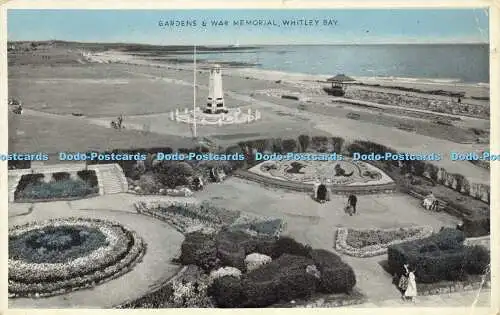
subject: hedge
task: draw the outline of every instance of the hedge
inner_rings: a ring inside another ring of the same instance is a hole
[[[468,216],[462,219],[463,225],[463,231],[467,237],[478,237],[483,236],[490,235],[490,219],[489,215],[474,215],[472,216]]]
[[[311,256],[321,275],[320,277],[319,290],[325,293],[350,293],[356,284],[356,279],[354,271],[349,265],[342,261],[340,257],[334,253],[320,249],[316,249],[311,251]]]
[[[79,177],[88,184],[92,187],[98,187],[98,179],[96,174],[94,170],[82,170],[77,172],[77,176]]]
[[[245,307],[263,307],[268,306],[282,300],[288,301],[293,299],[310,297],[315,291],[317,281],[315,277],[306,272],[306,267],[314,262],[309,258],[285,254],[269,264],[265,265],[260,268],[248,273],[242,278],[243,290],[247,299]]]
[[[52,179],[55,181],[60,181],[69,180],[70,178],[70,174],[67,172],[56,172],[52,174]]]
[[[289,237],[284,236],[279,238],[276,242],[274,250],[271,256],[274,259],[286,254],[299,256],[310,257],[312,249],[309,245],[304,245],[300,243]]]
[[[241,281],[237,278],[232,276],[226,276],[219,278],[215,279],[211,286],[210,286],[208,290],[208,294],[213,297],[215,302],[219,307],[224,308],[236,308],[240,307],[245,304],[246,300]]]
[[[181,255],[179,259],[183,265],[196,265],[205,270],[211,270],[218,266],[217,253],[217,247],[213,236],[204,234],[200,232],[194,232],[186,235],[181,247]]]
[[[446,229],[425,239],[395,245],[388,247],[388,258],[389,268],[391,272],[401,275],[403,268],[403,264],[408,264],[416,268],[415,275],[418,282],[425,283],[432,283],[444,280],[454,281],[457,280],[462,280],[467,276],[467,272],[472,274],[476,273],[486,265],[489,264],[489,254],[486,255],[475,247],[467,247],[462,243],[465,239],[464,233],[455,229]]]

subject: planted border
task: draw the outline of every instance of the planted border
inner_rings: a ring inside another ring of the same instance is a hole
[[[386,254],[389,246],[425,238],[431,236],[433,231],[431,227],[427,226],[423,226],[419,227],[404,228],[382,229],[357,229],[357,230],[366,232],[375,231],[381,231],[388,232],[402,230],[419,229],[419,234],[403,239],[399,239],[383,244],[372,245],[359,248],[351,246],[347,243],[347,239],[349,230],[348,228],[338,228],[335,244],[335,249],[338,251],[350,256],[361,258],[377,256]]]
[[[99,284],[121,276],[131,270],[138,263],[145,253],[146,245],[140,237],[134,232],[126,229],[118,223],[96,219],[67,218],[50,220],[40,223],[31,223],[21,226],[15,226],[10,229],[13,235],[19,235],[27,231],[53,225],[60,226],[68,225],[91,226],[97,228],[106,235],[109,245],[95,250],[89,255],[75,259],[67,263],[43,264],[26,263],[18,260],[9,259],[9,297],[43,297],[57,295],[76,290],[93,287]],[[116,228],[121,229],[121,234],[116,232]]]

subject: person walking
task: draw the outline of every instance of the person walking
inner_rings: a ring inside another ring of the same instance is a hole
[[[355,214],[356,214],[357,197],[355,195],[351,194],[348,197],[348,205],[352,207],[352,213]]]
[[[414,268],[413,270],[409,270],[408,277],[408,282],[407,287],[404,294],[405,298],[410,300],[413,302],[416,302],[417,290],[415,272]]]
[[[404,263],[403,268],[404,269],[399,279],[398,286],[399,291],[400,289],[402,299],[405,300],[405,293],[408,286],[408,280],[409,274],[408,265]]]

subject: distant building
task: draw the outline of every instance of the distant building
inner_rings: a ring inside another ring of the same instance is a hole
[[[221,69],[219,65],[215,65],[210,71],[209,82],[209,91],[206,111],[204,112],[211,113],[215,113],[226,112],[223,93]]]

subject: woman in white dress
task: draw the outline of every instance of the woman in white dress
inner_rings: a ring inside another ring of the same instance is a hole
[[[416,270],[410,270],[408,274],[408,282],[407,287],[405,291],[404,295],[406,299],[410,299],[413,302],[415,302],[415,299],[417,295],[417,291],[416,280],[414,272]]]

